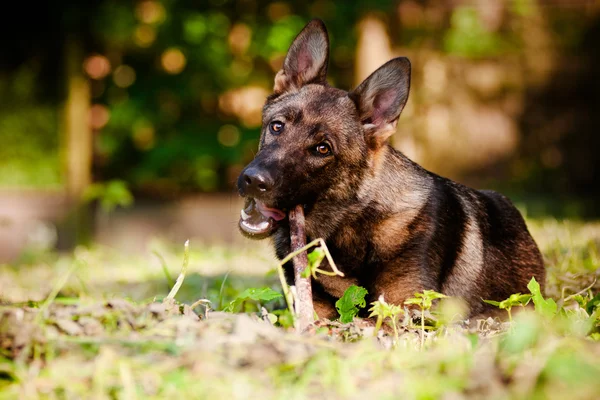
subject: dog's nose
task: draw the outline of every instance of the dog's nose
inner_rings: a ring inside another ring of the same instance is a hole
[[[270,174],[255,168],[248,168],[243,174],[242,178],[245,191],[247,195],[256,196],[267,192],[271,190],[273,186],[273,181]]]

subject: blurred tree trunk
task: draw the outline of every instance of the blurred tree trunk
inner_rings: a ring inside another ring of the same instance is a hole
[[[89,83],[83,72],[83,66],[84,54],[82,44],[74,38],[69,38],[65,44],[65,80],[67,88],[67,99],[64,107],[63,124],[63,137],[61,143],[61,150],[67,196],[71,211],[65,223],[65,229],[60,247],[70,248],[75,245],[89,243],[92,234],[93,210],[89,205],[82,202],[82,195],[92,181],[92,131],[89,121],[90,104],[91,100]]]
[[[357,86],[373,72],[385,63],[394,57],[391,47],[390,38],[385,23],[380,19],[373,15],[367,15],[358,23],[358,41],[356,49],[354,84]],[[394,134],[389,140],[393,146]]]

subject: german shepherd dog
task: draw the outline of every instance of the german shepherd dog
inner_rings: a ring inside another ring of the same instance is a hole
[[[411,68],[408,58],[400,57],[385,63],[351,92],[330,87],[326,80],[329,50],[328,34],[321,20],[312,20],[298,35],[290,46],[282,68],[276,75],[273,94],[268,97],[264,106],[259,150],[254,159],[241,173],[238,180],[239,194],[246,199],[239,223],[242,234],[252,238],[272,237],[279,259],[290,253],[290,234],[287,211],[299,204],[304,206],[307,240],[323,237],[337,266],[346,276],[320,276],[313,284],[313,297],[316,314],[321,318],[336,319],[335,302],[351,284],[367,288],[371,302],[382,294],[387,302],[399,305],[416,293],[428,289],[463,299],[468,305],[471,318],[493,311],[481,299],[502,300],[517,292],[528,293],[527,284],[533,276],[543,287],[545,273],[542,257],[519,212],[505,196],[491,191],[475,190],[425,170],[388,144],[409,95]]]

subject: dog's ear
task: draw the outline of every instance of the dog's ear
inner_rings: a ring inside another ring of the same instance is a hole
[[[284,62],[283,67],[277,74],[275,78],[274,90],[275,94],[280,94],[285,92],[299,89],[304,85],[311,83],[326,84],[326,78],[329,55],[329,42],[327,30],[323,22],[318,19],[314,19],[306,25],[294,40],[289,49]]]
[[[409,93],[411,68],[410,61],[404,57],[400,57],[391,60],[375,71],[367,78],[353,91],[349,95],[355,103],[359,112],[359,116],[367,137],[367,141],[373,148],[378,148],[395,132],[398,119],[407,101]]]

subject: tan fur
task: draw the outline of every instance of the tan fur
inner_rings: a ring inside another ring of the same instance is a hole
[[[336,309],[331,302],[331,301],[314,296],[313,299],[313,304],[315,312],[319,319],[328,319],[333,320],[338,319],[339,315]]]
[[[353,285],[359,285],[358,279],[354,277],[350,277],[330,276],[321,274],[318,278],[318,282],[322,285],[326,292],[334,297],[338,298],[342,296],[347,288]],[[330,270],[330,267],[325,269]]]
[[[414,297],[415,293],[427,288],[419,282],[420,271],[412,265],[398,265],[397,268],[390,268],[383,271],[377,275],[377,279],[373,283],[373,292],[378,296],[383,295],[386,302],[403,306],[406,299]]]
[[[484,266],[483,243],[479,224],[471,210],[472,207],[470,203],[461,198],[461,202],[467,213],[468,220],[465,229],[461,251],[457,258],[453,272],[448,278],[442,287],[442,291],[449,296],[461,296],[465,298],[472,297],[472,294],[478,292],[473,287],[476,283]],[[475,202],[475,199],[470,200]]]
[[[376,250],[381,253],[382,257],[391,257],[396,253],[412,233],[408,230],[408,226],[413,219],[418,215],[420,209],[412,209],[405,212],[395,214],[376,225],[373,234],[373,242]]]

